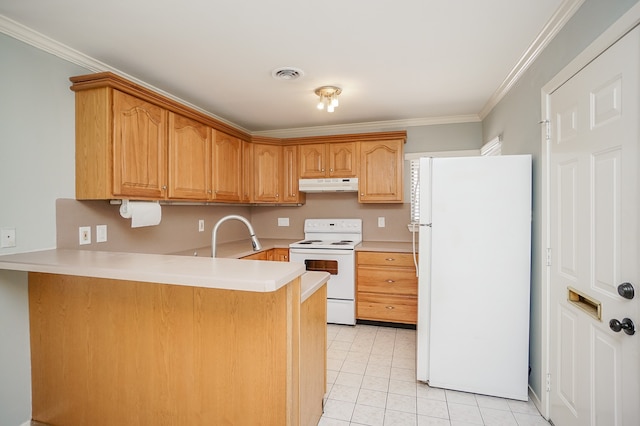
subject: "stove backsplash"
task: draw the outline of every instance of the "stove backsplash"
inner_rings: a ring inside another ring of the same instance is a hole
[[[306,205],[298,207],[253,207],[251,213],[251,219],[253,226],[265,233],[263,238],[304,238],[304,220],[308,218],[361,218],[363,222],[363,241],[395,241],[410,242],[412,237],[407,228],[410,216],[410,203],[394,204],[362,204],[357,202],[357,196],[352,193],[311,193],[307,194]],[[289,227],[278,227],[278,218],[289,218]],[[378,217],[384,217],[386,227],[378,228]]]

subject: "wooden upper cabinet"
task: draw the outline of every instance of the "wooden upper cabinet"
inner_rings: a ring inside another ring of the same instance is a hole
[[[196,121],[171,112],[169,116],[169,175],[168,198],[173,199],[200,200],[206,200],[211,192],[210,180],[211,170],[211,128]]]
[[[253,156],[253,144],[243,140],[242,143],[243,162],[242,185],[242,193],[241,202],[247,203],[252,202],[253,196],[253,176],[254,171]]]
[[[359,142],[347,142],[343,143],[332,143],[304,144],[300,145],[300,178],[347,177],[356,177],[358,170],[358,163],[359,157],[358,152]]]
[[[306,194],[299,192],[298,154],[299,147],[296,145],[286,145],[282,147],[282,174],[283,188],[281,200],[285,203],[304,203],[306,199]]]
[[[328,177],[356,177],[358,174],[359,152],[360,143],[356,142],[352,142],[348,143],[340,143],[328,144],[329,173]]]
[[[213,192],[212,199],[219,201],[241,201],[243,197],[243,145],[241,139],[216,131],[213,146]]]
[[[325,177],[325,164],[326,160],[325,151],[325,144],[310,144],[306,145],[300,145],[300,151],[299,155],[300,159],[300,178],[320,178]]]
[[[273,203],[281,201],[281,185],[280,181],[281,169],[281,157],[282,147],[277,145],[265,144],[254,144],[253,149],[253,187],[254,197],[253,201],[258,202],[262,202]]]
[[[359,202],[368,203],[401,203],[403,199],[403,140],[385,140],[381,141],[371,141],[361,142],[360,147],[361,156],[360,161],[359,186]]]
[[[121,92],[114,90],[113,99],[113,196],[150,198],[159,199],[164,198],[167,183],[166,179],[167,155],[167,111],[153,104]]]

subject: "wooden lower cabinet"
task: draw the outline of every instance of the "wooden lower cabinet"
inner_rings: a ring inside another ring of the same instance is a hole
[[[358,319],[366,320],[412,324],[417,324],[417,276],[412,253],[380,252],[371,252],[357,251],[356,256],[356,284],[357,292],[356,315]]]
[[[272,249],[265,250],[246,256],[242,257],[243,260],[257,260],[276,261],[280,261],[289,262],[289,248],[274,248]]]
[[[275,248],[271,250],[272,258],[269,260],[288,262],[289,260],[289,249],[287,248]]]
[[[243,260],[266,260],[264,261],[270,260],[269,257],[269,250],[266,250],[242,257]]]

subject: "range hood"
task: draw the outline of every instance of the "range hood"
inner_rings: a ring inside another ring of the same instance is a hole
[[[299,191],[308,193],[319,192],[358,192],[358,178],[320,178],[318,179],[299,179]]]

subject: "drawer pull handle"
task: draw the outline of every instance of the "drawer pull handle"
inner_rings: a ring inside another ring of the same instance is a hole
[[[387,258],[384,260],[389,261],[395,261],[395,259],[393,258]]]
[[[392,306],[386,306],[386,309],[392,310],[395,308]]]
[[[395,283],[395,280],[389,279],[385,281],[388,283]]]

